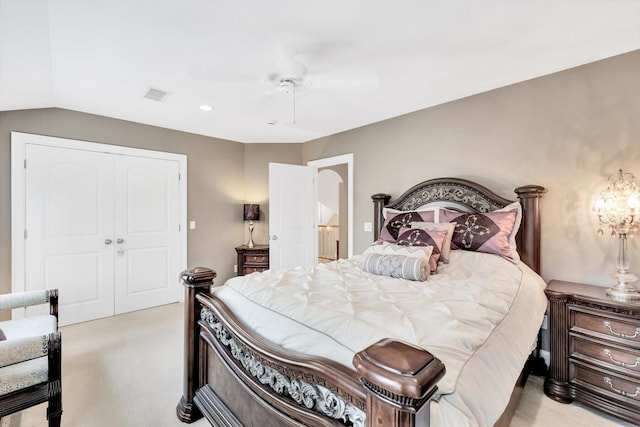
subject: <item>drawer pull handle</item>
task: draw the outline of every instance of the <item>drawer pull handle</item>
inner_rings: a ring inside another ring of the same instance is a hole
[[[637,367],[640,363],[640,357],[636,359],[635,363],[631,364],[616,360],[613,358],[612,353],[609,349],[604,349],[604,353],[611,361],[612,362],[620,366],[627,368],[632,368]]]
[[[612,334],[623,338],[634,338],[640,335],[640,327],[635,329],[635,333],[632,335],[627,335],[623,333],[617,332],[612,329],[611,324],[609,321],[603,321],[604,326],[607,327]]]
[[[640,393],[640,386],[636,388],[636,392],[632,394],[623,390],[619,390],[614,387],[612,383],[612,380],[608,377],[604,377],[604,382],[609,385],[610,388],[615,392],[623,396],[628,397],[637,397]]]

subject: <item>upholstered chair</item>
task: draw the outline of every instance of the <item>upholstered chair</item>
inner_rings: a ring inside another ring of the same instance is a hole
[[[61,336],[58,330],[58,293],[57,289],[0,295],[0,311],[49,303],[49,314],[36,315],[18,319],[0,322],[0,418],[44,402],[48,402],[47,417],[50,427],[59,427],[62,411],[61,360]]]

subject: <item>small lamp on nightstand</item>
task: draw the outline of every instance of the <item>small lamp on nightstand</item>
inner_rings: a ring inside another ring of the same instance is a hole
[[[619,299],[640,299],[640,294],[635,287],[628,284],[638,280],[638,276],[629,272],[629,261],[627,255],[627,235],[631,236],[637,228],[637,222],[633,223],[640,210],[640,191],[636,185],[632,174],[623,172],[621,168],[616,178],[610,176],[608,186],[594,203],[594,210],[601,224],[608,225],[612,231],[612,235],[618,235],[618,243],[617,270],[613,275],[619,282],[607,290],[607,295]],[[602,236],[603,230],[599,229],[598,233]]]
[[[254,248],[254,243],[252,238],[253,228],[253,221],[260,221],[260,215],[259,204],[244,204],[243,213],[243,221],[249,221],[249,240],[247,244],[248,248]]]

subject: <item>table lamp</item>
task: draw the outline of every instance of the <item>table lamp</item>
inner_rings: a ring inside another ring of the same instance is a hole
[[[253,221],[260,221],[260,215],[259,204],[244,204],[243,215],[243,221],[249,221],[249,240],[247,244],[248,248],[253,248],[254,244],[252,236],[253,230]]]
[[[618,255],[616,261],[617,270],[612,275],[618,280],[615,285],[607,290],[607,295],[619,299],[640,299],[640,294],[635,287],[628,284],[638,280],[638,276],[629,272],[629,261],[627,255],[627,235],[632,236],[637,228],[637,222],[634,222],[640,207],[640,192],[635,183],[633,175],[629,173],[625,173],[620,169],[616,177],[610,177],[607,187],[594,202],[594,210],[601,224],[608,225],[611,231],[611,236],[618,236]],[[604,231],[600,227],[598,234],[603,235]]]

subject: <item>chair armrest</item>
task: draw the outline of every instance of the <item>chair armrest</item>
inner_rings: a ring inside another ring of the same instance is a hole
[[[41,335],[2,341],[0,341],[0,368],[10,365],[26,361],[47,355],[49,348],[49,337],[46,335]]]
[[[57,316],[58,290],[56,288],[51,290],[39,290],[0,295],[0,310],[4,310],[25,307],[47,303],[51,304],[50,314]],[[55,306],[55,314],[54,311],[54,304]]]

